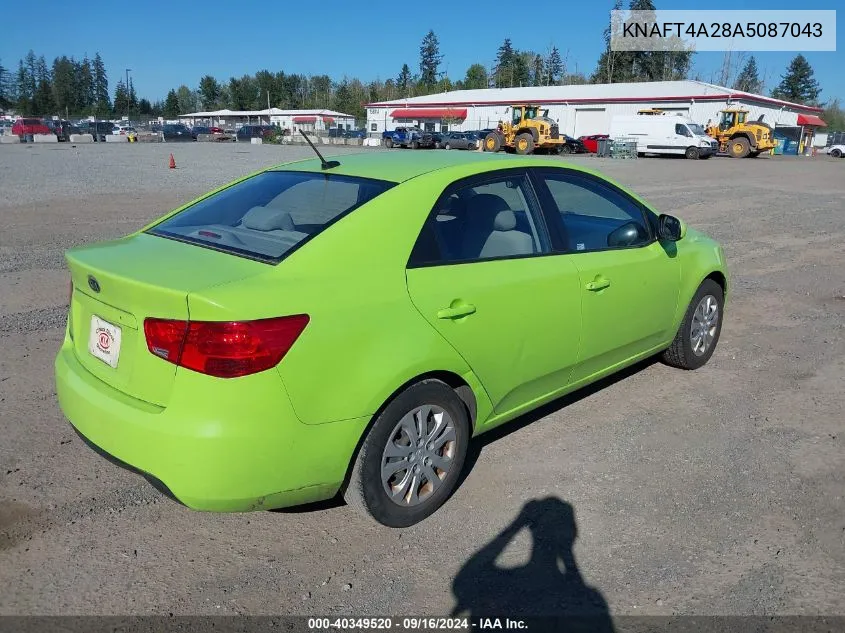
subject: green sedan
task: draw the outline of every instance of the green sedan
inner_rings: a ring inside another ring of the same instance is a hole
[[[66,256],[72,279],[67,333],[55,363],[58,400],[65,415],[91,446],[146,477],[170,496],[196,511],[241,511],[283,507],[344,495],[347,502],[389,527],[409,526],[432,514],[455,489],[471,438],[647,357],[659,354],[669,365],[694,370],[709,361],[719,337],[729,279],[719,244],[593,171],[548,158],[466,153],[376,153],[345,156],[338,161],[307,160],[274,167],[212,192],[124,238],[70,250]]]

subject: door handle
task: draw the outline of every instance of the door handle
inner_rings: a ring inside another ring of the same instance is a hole
[[[585,284],[585,288],[590,291],[599,291],[609,287],[611,284],[610,280],[601,276],[597,276],[594,280]]]
[[[476,312],[476,306],[469,304],[463,304],[441,309],[437,313],[437,318],[442,319],[455,319],[470,315]]]

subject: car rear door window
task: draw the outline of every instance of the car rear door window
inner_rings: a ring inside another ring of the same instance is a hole
[[[438,201],[422,232],[412,255],[410,265],[435,265],[439,263],[458,263],[527,256],[549,252],[550,248],[533,202],[533,194],[524,173],[486,179],[447,189]]]
[[[278,262],[302,244],[314,237],[340,218],[394,186],[392,182],[330,174],[288,171],[267,171],[213,194],[164,220],[150,229],[150,233],[265,261]]]
[[[562,239],[564,248],[570,252],[594,251],[641,246],[652,242],[652,231],[641,206],[622,192],[591,177],[561,170],[558,172],[540,172],[540,180],[548,192],[547,201],[555,207],[549,215]]]

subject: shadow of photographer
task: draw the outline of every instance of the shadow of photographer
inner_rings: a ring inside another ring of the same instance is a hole
[[[466,615],[474,618],[483,617],[532,618],[553,617],[567,621],[567,630],[587,630],[599,633],[612,633],[614,629],[607,604],[600,592],[584,583],[573,552],[577,531],[573,507],[568,503],[554,497],[527,502],[515,520],[466,562],[454,579],[452,587],[456,602],[452,615]],[[522,529],[529,529],[533,542],[530,559],[525,565],[514,568],[502,568],[495,561]]]

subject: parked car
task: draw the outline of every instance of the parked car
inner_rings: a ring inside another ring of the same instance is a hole
[[[11,133],[18,136],[23,140],[31,140],[32,136],[39,134],[47,135],[52,134],[52,131],[43,120],[35,118],[18,118],[12,126]]]
[[[419,128],[415,128],[397,127],[395,130],[382,132],[386,147],[399,147],[417,149],[434,147],[434,139],[431,133],[424,132]]]
[[[200,134],[212,134],[210,126],[193,126],[191,129],[191,135],[194,140],[196,140]]]
[[[563,134],[562,136],[565,140],[564,144],[560,146],[560,154],[571,154],[584,153],[587,151],[583,142],[573,137]]]
[[[91,134],[95,142],[105,142],[106,136],[113,134],[115,124],[109,121],[86,121],[80,128],[83,133]]]
[[[266,138],[277,132],[278,127],[271,125],[243,125],[238,131],[236,136],[239,141],[245,140],[249,140],[252,138]]]
[[[845,156],[845,145],[834,145],[825,148],[825,153],[832,157],[839,158]]]
[[[162,126],[162,134],[165,142],[185,142],[194,140],[188,127],[183,124],[166,124]]]
[[[706,159],[716,154],[719,150],[719,144],[717,140],[708,136],[704,128],[687,117],[675,116],[619,115],[611,117],[610,134],[613,138],[626,137],[636,138],[638,154],[659,154],[684,156],[689,159]]]
[[[404,527],[421,521],[447,500],[459,481],[471,438],[655,354],[672,366],[693,370],[706,364],[717,347],[729,288],[725,256],[717,242],[599,175],[546,157],[443,153],[424,161],[415,153],[348,154],[328,163],[313,159],[267,169],[202,198],[121,239],[70,249],[65,256],[72,280],[66,335],[55,361],[56,392],[61,409],[81,436],[115,461],[141,473],[191,509],[217,511],[261,510],[329,499],[341,492],[350,505],[388,526]],[[699,390],[714,374],[682,374],[674,379],[677,394]],[[654,398],[650,406],[672,414],[672,399]]]
[[[609,135],[605,134],[595,134],[578,137],[583,145],[585,150],[590,153],[598,153],[598,143],[599,139],[609,138]]]
[[[343,134],[344,138],[367,138],[367,131],[363,129],[358,129],[356,130],[345,130]]]
[[[79,128],[67,120],[61,120],[45,119],[44,122],[57,137],[58,141],[63,142],[69,141],[70,134],[79,134]]]
[[[431,132],[432,138],[434,142],[434,149],[442,149],[445,145],[445,139],[451,134],[447,131],[445,132],[441,131],[439,132]]]
[[[480,142],[478,137],[476,134],[467,132],[453,132],[446,137],[443,141],[443,147],[448,150],[453,149],[469,149],[473,150],[478,148]]]
[[[116,123],[112,133],[114,135],[132,135],[137,134],[136,129],[130,124],[125,122]]]

